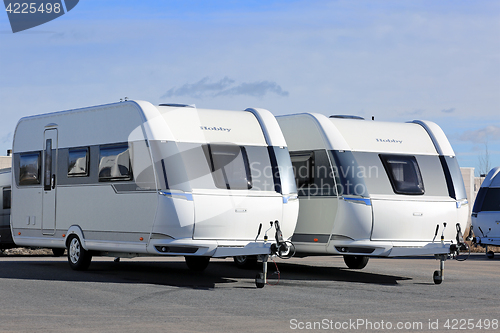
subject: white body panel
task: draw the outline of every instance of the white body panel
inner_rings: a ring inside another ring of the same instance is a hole
[[[268,254],[271,242],[264,243],[264,234],[257,235],[260,223],[265,228],[270,221],[280,221],[285,239],[291,238],[297,220],[298,206],[293,181],[274,178],[274,184],[262,190],[257,188],[262,177],[257,173],[259,165],[246,166],[248,189],[228,189],[219,185],[220,179],[226,182],[225,187],[233,186],[243,171],[232,165],[233,161],[250,164],[260,162],[278,167],[283,159],[272,157],[287,151],[284,138],[274,117],[266,110],[235,111],[209,110],[186,107],[155,106],[142,100],[125,102],[23,118],[18,123],[14,137],[12,220],[14,239],[17,245],[65,248],[69,237],[78,234],[85,249],[105,254],[150,255],[185,255],[224,256]],[[212,153],[216,146],[229,152]],[[227,162],[221,166],[216,167],[217,158]],[[52,150],[47,149],[47,139],[51,139]]]
[[[320,114],[307,113],[276,117],[288,144],[299,187],[299,198],[300,206],[299,217],[293,240],[298,252],[305,254],[333,254],[379,256],[403,256],[448,253],[450,244],[455,242],[457,222],[463,231],[467,221],[467,205],[462,178],[453,171],[458,168],[452,148],[439,126],[429,121],[415,121],[408,123],[375,122],[356,119],[328,118]],[[401,193],[394,185],[386,165],[393,157],[407,159],[416,163],[421,186],[421,193]],[[299,168],[310,168],[315,171],[307,177],[296,174]],[[328,168],[330,176],[321,178],[319,174],[322,167]],[[317,194],[311,195],[313,187],[317,191],[319,183],[322,190]],[[445,239],[444,245],[439,241],[442,233]],[[335,191],[329,190],[328,186],[336,187]],[[439,228],[437,238],[435,234],[437,224]]]
[[[488,174],[484,180],[477,196],[472,215],[472,219],[471,223],[473,228],[476,243],[484,245],[489,245],[500,246],[500,167],[494,167]]]

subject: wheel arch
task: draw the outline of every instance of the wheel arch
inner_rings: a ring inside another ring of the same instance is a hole
[[[88,247],[87,247],[82,229],[77,225],[72,225],[68,230],[66,234],[65,243],[66,248],[68,248],[69,244],[69,242],[73,237],[77,236],[80,240],[80,242],[83,248],[87,251],[88,251]]]

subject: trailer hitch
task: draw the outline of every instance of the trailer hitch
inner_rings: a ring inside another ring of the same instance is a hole
[[[267,263],[270,256],[272,257],[276,256],[283,259],[288,259],[292,257],[295,253],[295,247],[291,241],[285,241],[281,230],[280,225],[278,220],[270,222],[270,228],[266,230],[264,237],[264,241],[268,240],[267,232],[271,230],[274,224],[275,232],[275,238],[276,242],[271,245],[269,254],[263,255],[261,257],[263,265],[263,272],[256,275],[255,282],[257,288],[263,288],[267,282]],[[260,227],[259,229],[259,235],[260,233]]]
[[[454,259],[458,261],[464,261],[468,259],[471,252],[470,247],[465,241],[462,234],[460,225],[458,222],[456,225],[456,244],[451,244],[449,250],[449,254],[436,254],[435,257],[436,259],[440,260],[440,269],[435,271],[433,275],[433,280],[435,284],[441,284],[444,279],[444,260],[445,262],[449,256],[450,259]],[[444,246],[444,231],[446,227],[446,223],[443,223],[444,227],[441,237],[441,242]],[[462,252],[468,252],[467,257],[461,257],[460,254]],[[439,224],[437,229],[436,227],[436,236],[438,232]]]
[[[495,244],[484,244],[482,243],[483,239],[481,238],[486,238],[491,231],[491,228],[487,228],[489,229],[486,234],[483,231],[478,225],[477,229],[481,232],[482,237],[476,237],[474,233],[474,237],[470,236],[473,234],[473,228],[471,225],[471,227],[468,239],[472,237],[472,241],[474,245],[478,245],[485,248],[485,253],[487,258],[489,259],[493,259],[494,257],[494,252],[488,249],[488,245],[497,245]]]

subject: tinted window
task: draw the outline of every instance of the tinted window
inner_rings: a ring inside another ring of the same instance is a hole
[[[393,189],[395,193],[399,194],[420,195],[424,194],[424,186],[418,164],[414,156],[396,155],[380,155],[381,160],[388,175]]]
[[[3,209],[10,209],[11,207],[11,188],[3,188]]]
[[[366,175],[371,173],[370,167],[366,168],[365,166],[359,165],[355,155],[350,151],[329,151],[330,157],[332,161],[336,182],[337,192],[341,195],[352,195],[368,197],[368,192],[365,180]]]
[[[210,144],[203,146],[206,158],[210,167],[212,176],[216,187],[218,188],[231,189],[252,189],[252,179],[249,166],[248,157],[245,148],[235,145]]]
[[[278,192],[285,194],[297,193],[297,190],[294,177],[293,167],[290,158],[289,150],[285,147],[270,147],[269,149],[273,151],[275,155],[276,159],[276,163],[278,167],[279,171],[280,183],[281,187]]]
[[[99,181],[128,180],[132,180],[132,172],[128,145],[118,145],[116,146],[112,146],[100,147],[99,177]]]
[[[89,157],[88,156],[88,148],[81,148],[77,149],[69,149],[68,156],[68,177],[83,177],[89,175],[88,170]]]
[[[250,167],[250,171],[252,182],[252,190],[261,191],[275,191],[275,185],[273,175],[273,167],[270,158],[270,153],[266,147],[258,146],[244,146],[245,150],[247,154]],[[289,155],[287,155],[289,160]]]
[[[488,188],[486,192],[484,197],[483,202],[481,209],[481,211],[500,211],[500,188]]]
[[[46,139],[45,156],[44,177],[44,190],[49,191],[51,190],[52,168],[52,139]]]
[[[460,168],[457,159],[454,157],[444,157],[450,172],[452,181],[453,183],[449,185],[454,187],[454,192],[455,196],[454,197],[459,200],[462,199],[467,199],[467,196]]]
[[[297,188],[299,196],[327,196],[336,195],[335,187],[333,179],[334,175],[326,152],[325,150],[316,150],[318,151],[296,152],[290,154],[295,176]]]
[[[40,184],[40,153],[29,153],[27,154],[21,154],[20,157],[19,185],[31,185]]]
[[[302,188],[308,187],[313,184],[313,171],[314,163],[313,152],[303,152],[299,153],[291,153],[292,165],[294,169],[294,173],[296,181],[296,185],[300,193]]]

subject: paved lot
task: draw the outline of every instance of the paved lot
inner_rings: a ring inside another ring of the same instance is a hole
[[[433,285],[432,274],[440,264],[432,258],[392,259],[371,259],[364,270],[348,270],[340,257],[311,257],[277,261],[281,277],[278,285],[255,289],[254,278],[257,271],[237,269],[230,259],[212,261],[204,273],[194,273],[188,270],[181,258],[122,259],[121,263],[114,263],[112,258],[94,258],[89,270],[82,273],[70,270],[65,257],[35,256],[0,257],[0,297],[3,306],[0,315],[0,332],[252,332],[278,332],[311,331],[307,328],[315,328],[319,331],[380,332],[452,331],[456,328],[462,331],[499,332],[500,328],[493,329],[500,318],[500,255],[490,261],[480,254],[475,254],[466,262],[448,260],[445,264],[445,281],[440,285]],[[272,261],[269,265],[270,277],[275,270]]]

